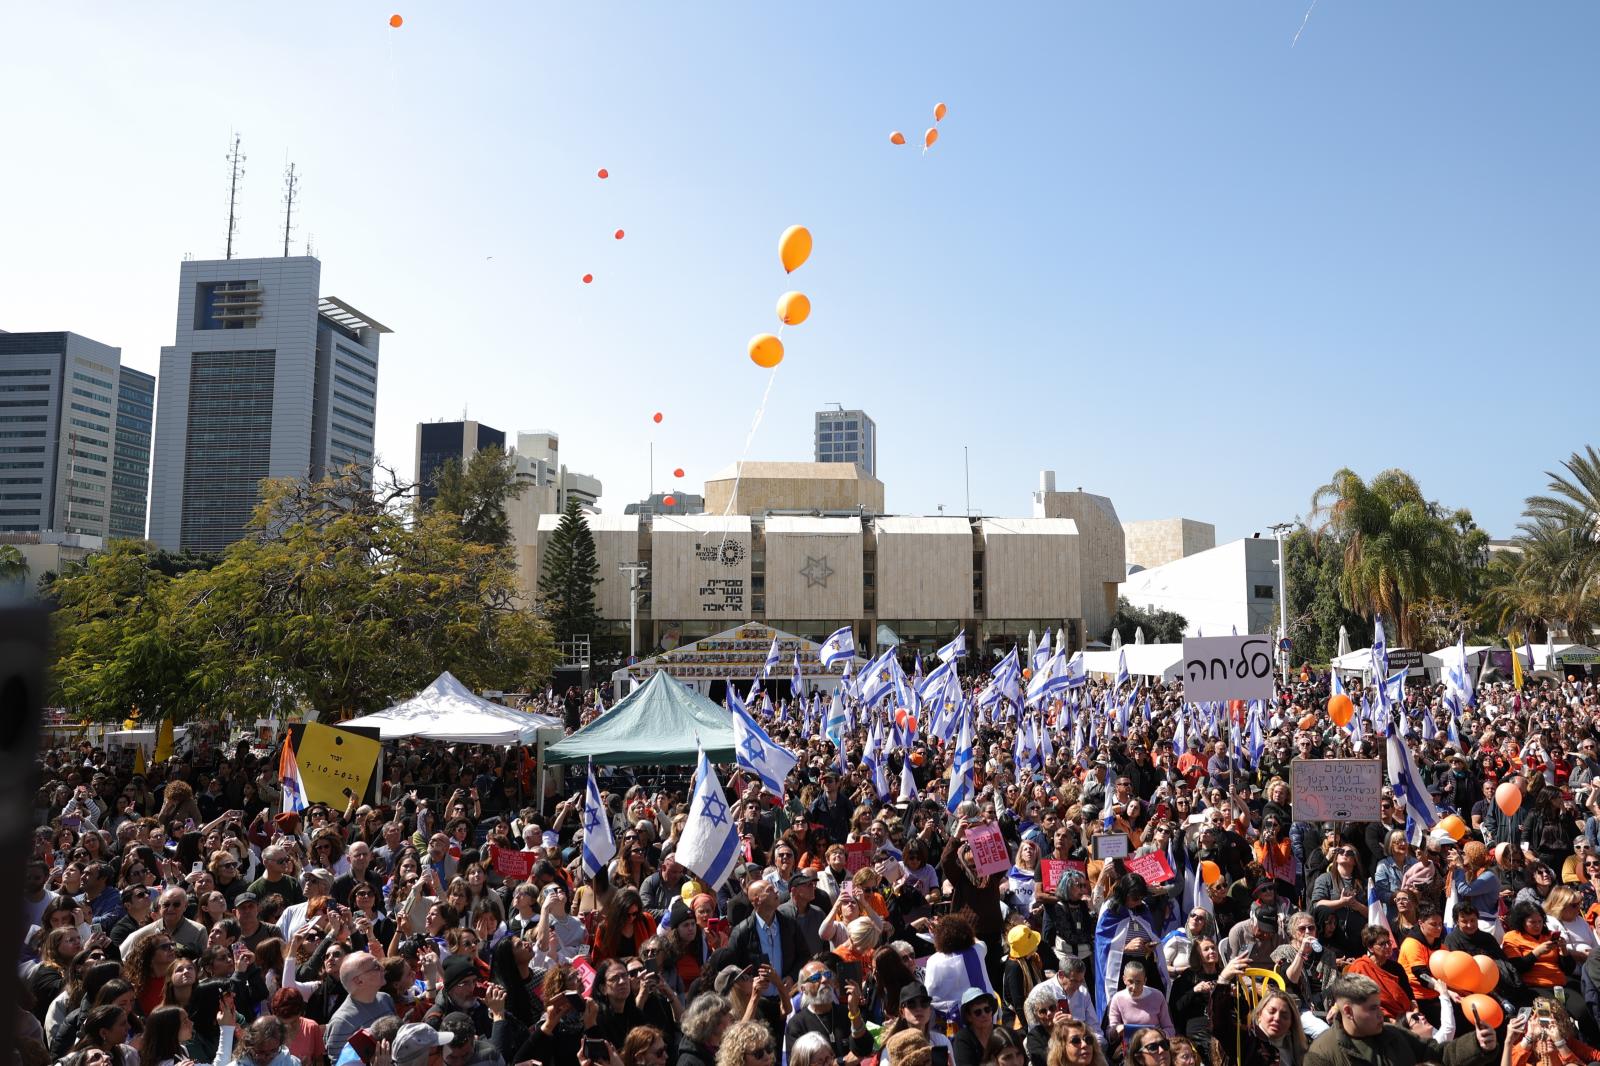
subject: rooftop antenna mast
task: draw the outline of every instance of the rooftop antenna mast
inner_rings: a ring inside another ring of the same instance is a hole
[[[227,237],[225,258],[231,260],[236,226],[236,197],[238,180],[244,173],[242,165],[246,158],[240,151],[241,136],[235,131],[232,147],[227,157],[230,164],[230,187]]]
[[[283,201],[286,209],[285,214],[283,254],[286,259],[290,254],[290,239],[292,227],[292,218],[299,181],[295,171],[295,163],[289,162],[285,176]]]

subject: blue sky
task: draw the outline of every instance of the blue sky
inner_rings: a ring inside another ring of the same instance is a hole
[[[1039,469],[1113,498],[1124,520],[1181,515],[1214,522],[1223,540],[1307,511],[1311,491],[1338,467],[1411,469],[1428,493],[1506,536],[1546,470],[1592,441],[1600,159],[1593,57],[1600,5],[1318,2],[1294,48],[1305,2],[1035,4],[585,4],[327,0],[232,7],[147,2],[0,6],[6,164],[0,168],[0,329],[71,329],[123,348],[125,362],[153,371],[172,334],[180,258],[222,253],[229,130],[240,130],[248,157],[239,245],[250,256],[281,248],[281,174],[287,154],[305,176],[296,250],[312,234],[325,288],[396,329],[382,350],[379,451],[409,472],[416,421],[469,415],[508,431],[556,428],[569,466],[602,477],[607,511],[645,494],[652,439],[658,490],[681,465],[689,489],[739,456],[767,378],[744,355],[751,334],[776,329],[775,298],[794,287],[812,297],[812,320],[793,330],[751,458],[810,458],[812,411],[836,400],[874,415],[891,511],[963,510],[962,445],[971,447],[972,507],[993,514],[1026,514]],[[777,235],[793,222],[811,227],[817,250],[791,279],[777,265]],[[951,107],[932,152],[916,149],[939,100]]]

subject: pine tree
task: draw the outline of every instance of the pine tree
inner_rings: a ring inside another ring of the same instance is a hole
[[[462,537],[469,542],[500,547],[510,544],[512,539],[506,504],[526,492],[531,482],[517,478],[515,460],[496,445],[474,452],[465,464],[453,457],[445,462],[436,473],[434,481],[437,493],[432,505],[434,510],[449,512],[459,516]]]
[[[599,627],[599,617],[595,602],[596,585],[603,579],[599,576],[595,542],[576,500],[569,497],[568,505],[546,547],[538,595],[540,611],[554,630],[557,641],[568,641],[578,635],[595,634]]]

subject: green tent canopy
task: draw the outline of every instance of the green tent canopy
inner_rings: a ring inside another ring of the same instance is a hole
[[[660,671],[589,725],[543,750],[546,764],[594,763],[602,765],[693,765],[697,758],[696,737],[714,763],[734,762],[734,739],[730,714],[701,693],[671,678],[665,671]]]

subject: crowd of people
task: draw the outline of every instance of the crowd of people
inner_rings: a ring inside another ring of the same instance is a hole
[[[140,769],[86,743],[44,754],[33,854],[25,872],[25,955],[15,1024],[20,1063],[80,1066],[523,1066],[950,1066],[1302,1066],[1600,1062],[1600,757],[1600,684],[1577,678],[1482,686],[1474,705],[1452,714],[1439,687],[1418,682],[1403,697],[1412,723],[1452,721],[1450,730],[1410,728],[1403,740],[1435,808],[1459,815],[1465,835],[1414,823],[1415,803],[1385,787],[1378,821],[1321,824],[1297,819],[1289,782],[1294,759],[1386,757],[1384,736],[1333,725],[1327,678],[1304,673],[1280,688],[1249,745],[1226,714],[1197,729],[1179,684],[1145,685],[1132,718],[1105,713],[1088,748],[1073,741],[1059,705],[1032,718],[1055,742],[1019,763],[1019,715],[998,707],[975,719],[970,795],[948,803],[953,744],[920,736],[888,755],[891,781],[906,773],[916,788],[883,795],[863,761],[864,729],[849,732],[842,755],[793,714],[768,718],[770,737],[800,757],[780,796],[724,766],[742,859],[722,884],[707,884],[677,857],[692,789],[654,768],[608,769],[598,778],[618,852],[597,874],[584,872],[584,778],[535,802],[518,751],[425,743],[391,745],[375,800],[282,813],[277,752],[200,727],[177,757]],[[1468,1017],[1428,963],[1444,947],[1493,959],[1504,1022]],[[967,837],[995,827],[1011,868],[982,874]],[[1084,708],[1107,706],[1099,679],[1079,695]],[[1508,815],[1495,790],[1510,782],[1522,799]]]

